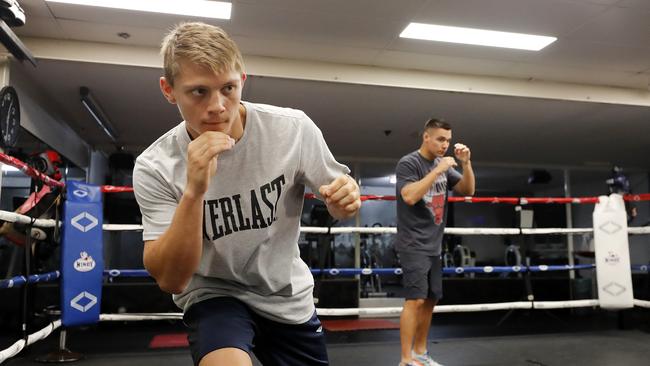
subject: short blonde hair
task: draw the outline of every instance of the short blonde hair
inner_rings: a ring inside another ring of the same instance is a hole
[[[162,43],[161,52],[163,58],[164,76],[172,86],[179,71],[179,61],[184,60],[212,69],[216,73],[231,71],[244,72],[243,58],[236,44],[222,28],[199,22],[186,22],[177,25],[166,35]]]

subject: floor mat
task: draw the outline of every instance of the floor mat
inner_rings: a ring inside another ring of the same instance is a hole
[[[343,331],[364,330],[387,329],[399,329],[399,320],[394,320],[396,321],[381,319],[339,319],[335,320],[322,320],[323,327],[329,331]]]
[[[149,348],[155,349],[166,348],[172,348],[187,347],[189,346],[188,337],[187,333],[175,333],[173,334],[163,334],[155,335],[152,339],[149,344]]]
[[[399,321],[395,321],[380,319],[337,319],[335,320],[321,320],[323,327],[328,331],[345,331],[366,330],[389,329],[399,329]],[[187,337],[187,333],[172,333],[170,334],[159,334],[154,336],[149,343],[149,348],[153,349],[176,348],[188,347],[189,345]]]

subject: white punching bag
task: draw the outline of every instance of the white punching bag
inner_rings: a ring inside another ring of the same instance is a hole
[[[599,302],[601,307],[605,309],[621,309],[633,307],[633,294],[627,224],[627,216],[622,196],[618,194],[612,194],[608,196],[600,196],[593,213],[593,218],[595,253]]]

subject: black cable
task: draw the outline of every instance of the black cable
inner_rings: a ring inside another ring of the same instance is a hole
[[[28,323],[29,293],[30,288],[29,277],[31,273],[31,250],[32,242],[31,233],[33,225],[37,219],[31,216],[26,232],[26,238],[24,248],[24,261],[25,266],[24,273],[26,280],[25,284],[22,289],[22,331],[25,342],[27,342],[29,334]]]
[[[526,301],[531,301],[534,309],[534,296],[532,286],[531,272],[530,265],[530,258],[527,254],[529,248],[526,248],[526,254],[523,260],[522,266],[526,269],[524,276],[526,296]],[[523,243],[526,239],[523,234],[523,229],[519,226],[519,236]]]
[[[63,198],[63,194],[61,192],[55,201],[56,203],[54,214],[56,216],[54,217],[55,225],[54,227],[52,241],[56,244],[60,246],[60,211],[59,213],[61,203]]]

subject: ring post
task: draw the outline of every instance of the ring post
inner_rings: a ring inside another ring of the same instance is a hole
[[[103,253],[102,225],[103,221],[102,212],[102,195],[100,187],[79,182],[69,181],[66,186],[66,201],[64,205],[64,221],[63,230],[61,271],[62,275],[61,288],[61,297],[62,321],[64,326],[75,326],[99,322],[103,273],[104,266],[102,257]]]
[[[593,218],[596,265],[599,303],[603,309],[621,309],[632,308],[634,304],[629,249],[627,219],[623,198],[620,194],[612,194],[608,196],[600,196],[594,210]]]

